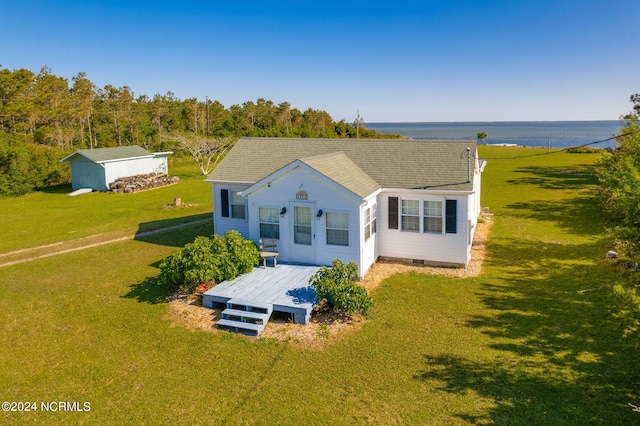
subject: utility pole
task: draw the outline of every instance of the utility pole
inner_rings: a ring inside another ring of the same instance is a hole
[[[205,96],[206,102],[206,108],[207,132],[206,132],[208,137],[210,134],[210,125],[209,106],[209,100],[208,96]]]
[[[357,112],[357,117],[355,121],[354,120],[354,124],[356,128],[356,138],[359,139],[359,132],[360,128],[364,123],[364,121],[362,117],[360,117],[359,110]]]

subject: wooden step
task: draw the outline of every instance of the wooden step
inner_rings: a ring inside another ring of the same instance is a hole
[[[224,319],[220,319],[216,324],[217,327],[230,331],[234,332],[241,333],[253,336],[258,336],[265,326],[265,324],[257,324],[245,322],[235,321]]]
[[[261,313],[271,314],[273,310],[273,305],[271,304],[241,299],[234,298],[227,301],[227,308],[242,311]]]
[[[251,311],[232,309],[228,308],[221,312],[221,318],[224,319],[236,321],[248,322],[256,324],[266,324],[269,319],[271,314]]]

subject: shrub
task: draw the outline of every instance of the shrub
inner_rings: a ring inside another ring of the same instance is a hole
[[[259,251],[253,242],[245,239],[236,231],[230,231],[223,236],[215,235],[211,237],[197,237],[194,242],[185,245],[183,249],[165,258],[160,265],[160,281],[167,285],[187,291],[193,291],[198,284],[211,281],[218,282],[234,279],[240,274],[250,272],[260,261]]]
[[[357,265],[352,261],[345,265],[341,260],[337,259],[332,262],[332,267],[323,267],[315,274],[310,279],[310,284],[316,291],[316,295],[318,300],[326,299],[336,310],[351,314],[359,312],[366,316],[373,305],[373,301],[367,293],[366,289],[356,284],[355,280],[357,277]]]
[[[590,154],[599,154],[603,152],[604,151],[600,148],[595,148],[587,146],[580,146],[576,147],[571,147],[565,150],[568,153],[584,154],[582,153]]]
[[[60,184],[70,182],[70,170],[68,166],[59,162],[64,155],[64,151],[52,147],[23,143],[19,141],[17,137],[13,139],[6,135],[0,134],[0,197],[23,195],[33,191]]]

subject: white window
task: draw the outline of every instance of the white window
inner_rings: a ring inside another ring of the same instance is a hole
[[[279,210],[276,208],[259,208],[259,216],[260,238],[273,238],[278,239],[280,238],[279,229]]]
[[[377,204],[374,204],[371,208],[371,235],[375,234],[377,230]]]
[[[244,219],[246,218],[245,211],[245,199],[240,194],[240,192],[234,191],[231,194],[231,218]]]
[[[376,206],[375,204],[369,208],[365,209],[364,222],[364,236],[366,242],[372,236],[376,233]]]
[[[364,220],[364,238],[366,242],[370,237],[371,236],[370,229],[371,215],[370,208],[365,209]]]
[[[425,200],[423,204],[423,233],[432,233],[441,234],[443,227],[442,201],[435,201]]]
[[[401,209],[401,229],[405,231],[420,232],[420,204],[418,200],[402,200]]]
[[[330,245],[349,246],[349,218],[347,213],[338,213],[326,212],[326,235],[327,244]]]

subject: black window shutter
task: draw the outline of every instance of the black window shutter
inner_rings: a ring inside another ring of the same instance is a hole
[[[389,197],[388,200],[388,229],[398,229],[398,197]]]
[[[446,233],[457,233],[457,200],[446,200],[446,214],[445,212],[446,220]]]
[[[221,213],[222,217],[229,217],[229,190],[227,189],[221,189],[221,209],[222,209]]]

